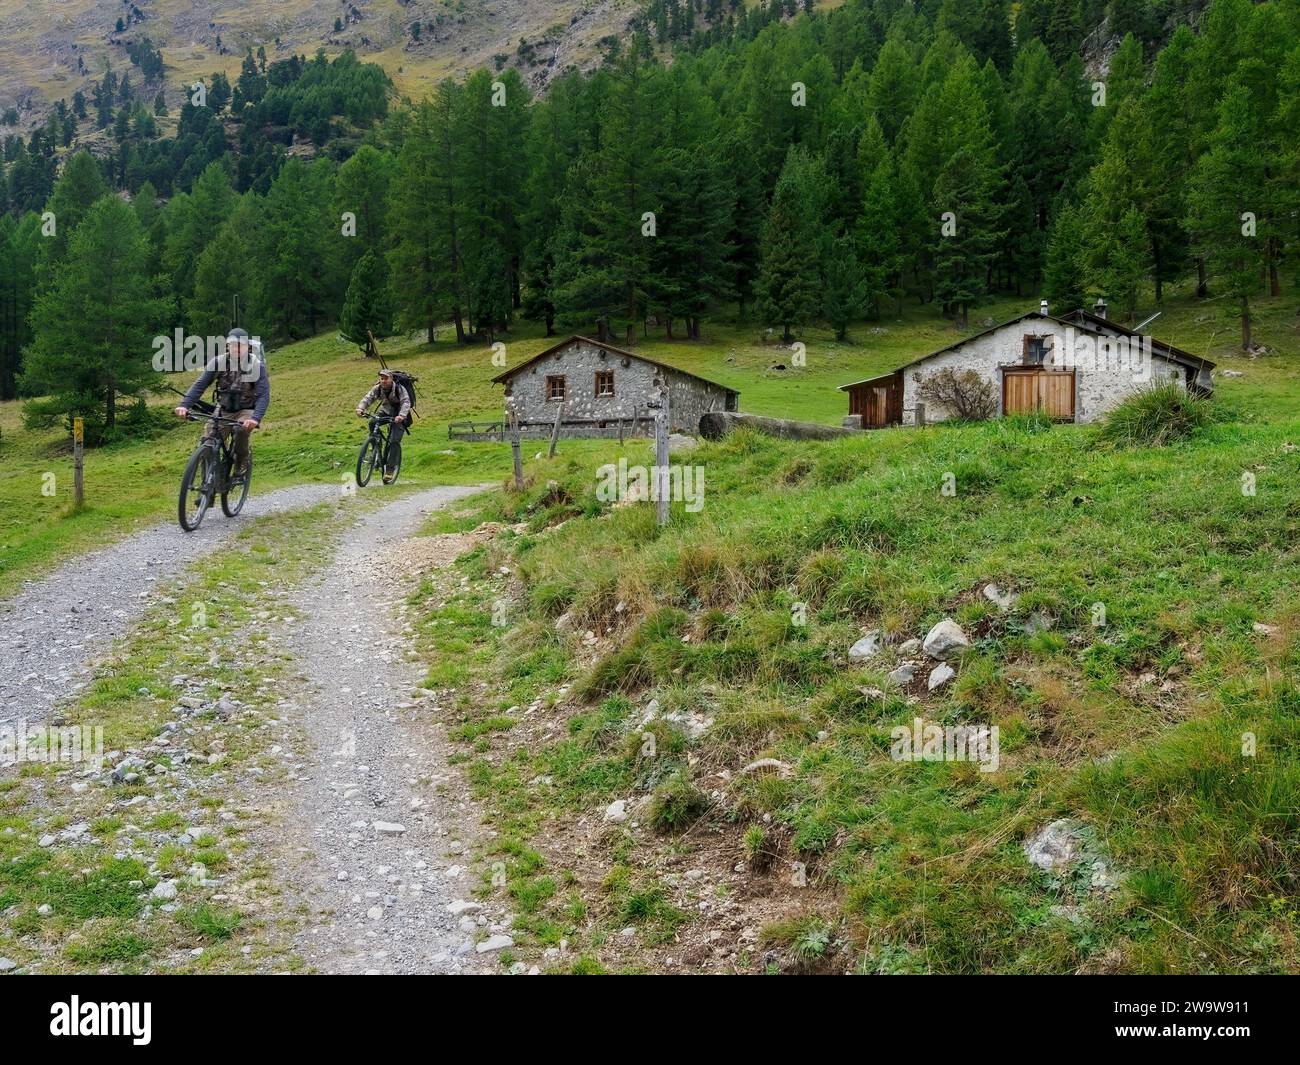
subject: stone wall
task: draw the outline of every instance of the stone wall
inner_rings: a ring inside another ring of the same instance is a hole
[[[1070,333],[1059,323],[1031,318],[977,337],[955,349],[904,370],[903,424],[916,424],[917,391],[925,379],[948,367],[959,373],[972,369],[991,384],[1001,414],[1001,365],[1022,363],[1024,335],[1050,337],[1051,350],[1044,364],[1047,368],[1069,369],[1072,362],[1067,345],[1073,344],[1076,379],[1076,422],[1092,422],[1133,393],[1171,380],[1186,388],[1185,374],[1180,366],[1154,354],[1144,363],[1140,356],[1127,358],[1121,350],[1098,353],[1095,359],[1089,362],[1086,349],[1080,350],[1077,340],[1093,335],[1077,329]],[[924,401],[926,422],[946,420],[953,413],[931,401]]]
[[[562,425],[572,422],[597,422],[647,416],[647,403],[656,393],[655,382],[661,371],[656,365],[635,357],[620,355],[584,341],[576,341],[525,368],[507,382],[507,412],[513,409],[524,423],[553,424],[559,404],[546,398],[546,379],[550,376],[565,376],[565,386]],[[711,409],[726,409],[726,390],[669,370],[670,406],[671,430],[696,434],[701,415]],[[596,373],[602,371],[614,373],[614,396],[596,396]]]

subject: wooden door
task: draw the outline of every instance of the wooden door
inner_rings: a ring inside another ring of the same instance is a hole
[[[880,386],[869,389],[868,400],[865,420],[865,424],[876,427],[884,427],[887,423],[886,411],[887,397],[887,388]]]
[[[1032,413],[1038,409],[1038,398],[1037,371],[1005,371],[1003,377],[1003,413],[1008,415],[1022,413]]]
[[[1054,371],[1035,369],[1003,371],[1003,414],[1011,414],[1041,412],[1056,420],[1073,420],[1075,405],[1075,382],[1073,371]]]

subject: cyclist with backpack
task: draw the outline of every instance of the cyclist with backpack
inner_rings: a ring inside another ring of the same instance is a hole
[[[392,417],[383,480],[384,485],[392,483],[394,470],[400,467],[401,449],[401,440],[411,413],[412,397],[407,387],[391,370],[385,367],[379,371],[378,382],[366,394],[355,409],[358,417],[365,417],[370,407],[378,401],[382,412]]]
[[[226,336],[224,354],[213,359],[185,395],[173,413],[181,419],[188,417],[189,410],[207,388],[215,382],[216,402],[222,416],[239,422],[233,447],[236,463],[232,476],[243,476],[248,470],[250,452],[249,437],[259,427],[269,405],[270,397],[269,381],[260,343],[252,340],[242,328],[233,328]],[[209,421],[204,430],[205,438],[220,432],[223,436],[232,430],[228,424]]]

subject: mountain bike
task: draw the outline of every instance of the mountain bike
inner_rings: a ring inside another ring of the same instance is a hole
[[[243,474],[234,475],[235,459],[233,440],[239,424],[237,420],[216,415],[213,405],[194,403],[186,420],[206,420],[231,426],[231,431],[202,438],[189,460],[181,480],[178,507],[178,517],[181,528],[188,532],[196,531],[219,493],[223,513],[230,518],[238,515],[248,497],[252,471],[252,457],[250,452],[247,468]]]
[[[375,468],[388,469],[387,463],[389,440],[393,418],[388,415],[375,415],[369,417],[369,434],[358,455],[356,470],[356,482],[359,487],[365,487],[369,482]],[[396,481],[401,465],[401,457],[399,453],[397,465],[393,470],[392,480]]]

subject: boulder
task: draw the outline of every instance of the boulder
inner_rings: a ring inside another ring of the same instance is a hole
[[[950,618],[945,618],[930,629],[923,642],[924,651],[932,658],[942,661],[958,656],[970,647],[970,641],[961,627]]]

